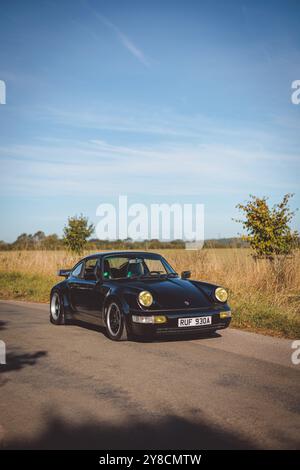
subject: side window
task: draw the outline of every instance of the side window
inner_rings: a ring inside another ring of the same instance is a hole
[[[73,277],[80,277],[81,271],[82,273],[83,263],[80,263],[71,273]]]
[[[89,259],[85,262],[84,277],[85,279],[94,280],[96,279],[95,269],[97,262],[98,259],[96,258],[91,258],[93,259]]]

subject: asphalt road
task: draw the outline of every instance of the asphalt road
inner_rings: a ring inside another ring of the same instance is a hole
[[[300,367],[291,364],[291,341],[229,329],[214,338],[181,339],[150,342],[137,342],[115,343],[106,338],[101,330],[76,325],[56,326],[50,324],[48,318],[48,306],[28,303],[0,301],[0,339],[5,340],[7,351],[7,365],[0,365],[0,448],[84,448],[107,449],[156,449],[289,448],[300,448]]]

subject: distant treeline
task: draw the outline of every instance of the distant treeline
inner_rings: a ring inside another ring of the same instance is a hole
[[[18,236],[14,242],[8,243],[0,240],[0,250],[10,251],[11,250],[62,250],[66,248],[64,241],[55,234],[45,235],[44,231],[39,231],[32,235],[24,233]],[[122,250],[135,249],[181,249],[185,248],[185,243],[181,240],[175,240],[168,242],[161,241],[156,239],[141,241],[134,241],[130,239],[113,241],[109,240],[90,239],[87,244],[87,250],[111,250],[118,249]],[[222,239],[216,239],[206,240],[204,244],[204,248],[244,248],[248,246],[248,243],[239,238],[224,238]]]

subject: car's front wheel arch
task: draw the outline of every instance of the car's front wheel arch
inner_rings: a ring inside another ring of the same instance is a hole
[[[116,296],[111,296],[105,301],[104,312],[104,320],[107,334],[109,338],[116,341],[120,341],[129,339],[130,335],[130,331],[128,323],[128,315],[124,311],[122,303]]]

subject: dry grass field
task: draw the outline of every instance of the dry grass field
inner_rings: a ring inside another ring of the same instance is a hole
[[[233,326],[254,331],[293,338],[300,338],[300,253],[298,252],[292,257],[273,264],[265,260],[255,261],[251,256],[250,249],[206,249],[201,251],[167,250],[161,252],[178,272],[189,269],[192,271],[192,278],[211,282],[222,285],[228,289],[230,302],[233,314]],[[11,298],[15,299],[48,302],[50,287],[60,279],[56,275],[57,269],[72,267],[78,259],[64,251],[13,251],[11,252],[0,252],[0,298],[5,299]]]

